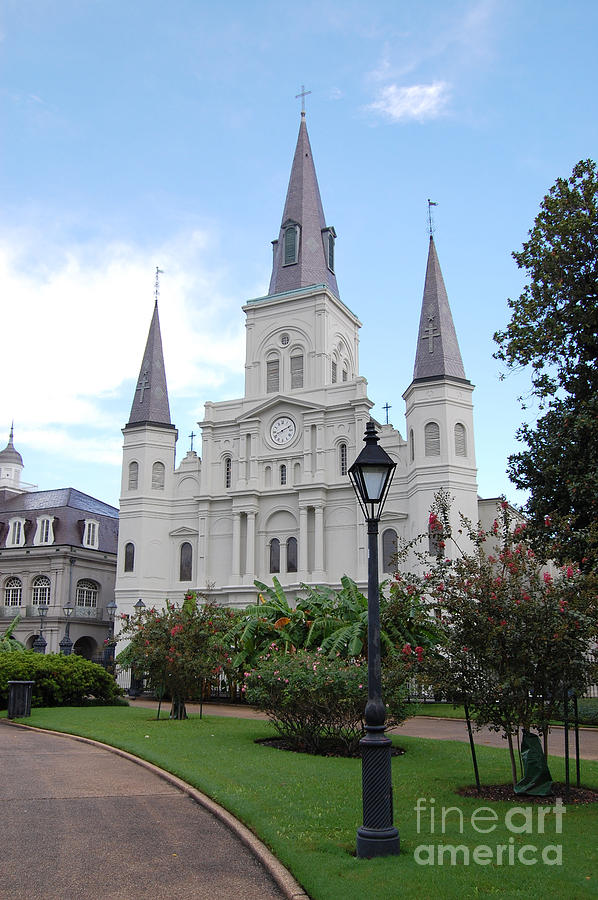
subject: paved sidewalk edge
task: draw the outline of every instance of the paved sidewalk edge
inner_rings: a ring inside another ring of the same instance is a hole
[[[310,900],[309,896],[286,868],[254,833],[224,808],[209,797],[176,776],[158,766],[117,747],[92,739],[81,736],[19,723],[4,718],[0,721],[11,726],[67,738],[101,748],[131,761],[143,767],[177,788],[210,812],[231,830],[262,864],[288,900]]]

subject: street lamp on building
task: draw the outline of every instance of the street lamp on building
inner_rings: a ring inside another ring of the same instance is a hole
[[[104,656],[105,662],[108,665],[113,665],[115,653],[114,640],[115,617],[117,609],[117,604],[113,598],[106,606],[106,610],[109,618],[108,642]]]
[[[33,644],[33,650],[38,653],[45,654],[47,643],[43,635],[43,624],[48,611],[48,605],[44,604],[38,604],[38,613],[40,617],[40,631]]]
[[[60,652],[64,655],[71,655],[73,650],[73,643],[70,637],[70,618],[74,611],[72,603],[69,600],[63,607],[63,613],[66,619],[65,633],[59,644]]]
[[[362,761],[363,825],[357,830],[357,856],[362,858],[398,854],[400,847],[399,834],[393,823],[391,764],[391,740],[384,734],[386,713],[382,697],[378,557],[378,524],[396,466],[395,462],[380,446],[374,423],[370,420],[366,427],[365,446],[349,470],[349,476],[367,522],[368,544],[368,699],[365,710],[365,735],[360,742]]]

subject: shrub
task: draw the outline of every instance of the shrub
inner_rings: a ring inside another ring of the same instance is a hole
[[[66,656],[59,654],[39,654],[32,651],[25,651],[21,653],[0,653],[0,708],[7,708],[8,698],[8,681],[14,680],[27,681],[34,681],[32,692],[32,706],[67,706],[84,705],[90,702],[112,704],[122,693],[113,677],[100,666],[77,655]]]
[[[287,739],[294,748],[313,753],[335,753],[341,755],[355,755],[364,729],[363,717],[367,695],[367,664],[363,659],[349,660],[329,657],[321,652],[299,651],[295,653],[282,653],[273,648],[273,652],[261,658],[255,669],[245,674],[245,688],[248,701],[266,713],[281,736]],[[384,671],[383,695],[387,706],[387,728],[398,724],[406,718],[407,708],[403,688],[406,672],[399,663]]]

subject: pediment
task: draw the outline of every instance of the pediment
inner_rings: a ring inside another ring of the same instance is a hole
[[[311,402],[307,402],[281,394],[275,394],[244,413],[235,420],[238,423],[259,417],[278,406],[284,406],[285,409],[294,408],[298,411],[316,411],[325,410],[326,407],[322,404]]]
[[[194,537],[198,535],[198,529],[192,529],[186,526],[182,526],[173,530],[169,532],[169,537]]]

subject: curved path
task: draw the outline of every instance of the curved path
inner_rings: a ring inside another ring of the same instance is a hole
[[[413,716],[405,721],[402,725],[390,730],[392,734],[443,740],[469,741],[466,723],[464,719],[457,719],[421,716]],[[219,715],[235,717],[265,719],[265,715],[247,706],[211,702],[203,705],[203,715]],[[598,760],[598,728],[580,728],[580,757],[589,760]],[[476,746],[486,746],[506,748],[507,744],[500,734],[487,728],[474,731],[474,739]],[[552,755],[564,757],[564,727],[554,726],[550,732],[548,753]],[[575,753],[575,738],[573,728],[569,729],[569,753],[572,760]],[[157,702],[143,699],[131,701],[131,706],[142,706],[157,707]],[[188,712],[199,713],[199,704],[187,704]]]
[[[0,812],[3,834],[0,861],[0,897],[12,900],[28,900],[38,897],[48,900],[137,900],[145,897],[154,900],[275,900],[307,897],[287,871],[247,829],[202,795],[170,776],[166,780],[158,769],[91,741],[16,726],[0,721],[0,757],[3,766],[0,781]]]

